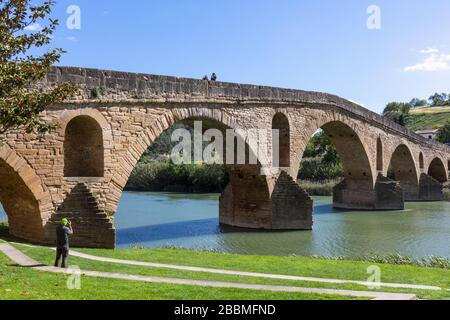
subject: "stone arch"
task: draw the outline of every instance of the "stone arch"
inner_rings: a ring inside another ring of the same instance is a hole
[[[321,127],[335,146],[343,165],[344,173],[344,180],[334,188],[333,197],[333,202],[335,207],[353,209],[373,208],[374,204],[374,179],[368,155],[364,146],[359,136],[351,127],[344,123],[339,121],[330,121]]]
[[[428,175],[430,176],[439,182],[442,183],[447,181],[447,175],[444,163],[442,161],[440,158],[436,157],[432,161],[429,166],[428,171]]]
[[[395,150],[391,156],[390,165],[392,169],[395,180],[399,183],[403,190],[404,200],[418,200],[419,184],[419,179],[416,168],[415,162],[411,152],[408,146],[404,144],[400,144]]]
[[[78,115],[70,120],[65,126],[64,143],[64,177],[103,177],[104,173],[104,150],[103,131],[99,123],[93,117],[86,115]]]
[[[290,126],[288,117],[283,113],[277,112],[272,119],[272,152],[273,156],[272,161],[274,167],[280,167],[285,168],[290,167],[291,158],[290,155]],[[276,134],[274,130],[278,130]]]
[[[0,200],[5,210],[8,217],[9,226],[11,235],[16,237],[34,242],[42,242],[45,236],[44,225],[51,214],[53,207],[50,195],[43,184],[40,178],[26,161],[6,144],[3,144],[0,148]]]
[[[375,172],[375,162],[372,169],[372,167],[365,144],[363,142],[361,134],[356,123],[351,119],[343,115],[335,114],[331,120],[326,116],[318,118],[316,126],[310,126],[308,132],[304,133],[303,137],[307,142],[312,135],[321,128],[329,138],[335,147],[343,165],[344,173],[342,182],[335,187],[333,193],[333,202],[335,207],[350,209],[373,209],[375,205],[374,176]],[[306,146],[306,142],[301,144]],[[303,156],[303,152],[298,154]]]
[[[332,121],[325,124],[321,127],[330,139],[335,147],[342,161],[344,169],[344,176],[346,179],[357,180],[363,180],[369,182],[373,185],[374,181],[373,180],[372,172],[368,155],[362,142],[358,135],[351,127],[344,123],[339,121]]]
[[[335,146],[345,168],[351,169],[352,163],[358,160],[355,156],[352,157],[350,150],[357,151],[356,156],[361,156],[360,170],[358,170],[361,175],[345,175],[348,177],[359,177],[372,182],[372,188],[375,184],[376,170],[376,161],[375,148],[370,148],[370,141],[368,141],[364,127],[356,120],[345,114],[337,112],[333,108],[330,110],[320,111],[312,117],[307,119],[301,131],[294,127],[291,129],[297,129],[296,133],[299,137],[296,141],[292,141],[296,146],[295,155],[296,153],[295,164],[295,168],[298,169],[304,154],[307,145],[312,136],[320,130],[325,132]]]
[[[420,169],[424,169],[424,159],[423,154],[424,153],[420,152],[419,157],[419,165]]]
[[[98,109],[88,108],[84,108],[80,109],[73,109],[75,110],[70,109],[63,112],[59,118],[59,135],[64,136],[67,124],[74,118],[78,116],[88,116],[94,119],[99,124],[102,129],[104,141],[106,142],[111,142],[112,138],[112,133],[110,125],[108,121]]]
[[[122,191],[125,186],[132,171],[142,155],[147,149],[162,133],[173,125],[178,122],[186,121],[190,119],[196,119],[213,121],[220,124],[225,128],[238,129],[237,121],[229,114],[219,109],[211,108],[201,108],[194,107],[190,108],[175,108],[167,111],[155,119],[154,122],[144,129],[129,147],[129,151],[119,162],[116,166],[115,171],[112,175],[108,195],[107,193],[106,210],[110,216],[115,213],[121,196]],[[261,176],[252,167],[255,176]],[[267,184],[267,180],[262,183]],[[264,189],[269,187],[267,185]]]
[[[383,147],[381,138],[379,137],[377,140],[377,163],[376,167],[377,171],[383,171],[384,166],[383,163]]]

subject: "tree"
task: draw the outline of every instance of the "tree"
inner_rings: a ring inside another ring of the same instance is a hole
[[[443,127],[439,129],[437,136],[437,141],[442,143],[446,143],[450,142],[450,119]]]
[[[432,106],[443,106],[447,104],[447,101],[448,97],[446,93],[440,93],[442,94],[436,93],[429,97],[429,101],[430,100]]]
[[[389,102],[383,112],[383,116],[389,118],[395,122],[401,125],[405,125],[405,119],[407,115],[408,115],[411,108],[411,106],[409,103]]]
[[[303,156],[305,158],[314,158],[318,157],[321,158],[324,164],[340,164],[340,158],[337,151],[335,147],[330,139],[322,129],[312,137],[306,147]]]
[[[304,180],[324,180],[335,179],[341,177],[343,173],[342,164],[336,149],[332,142],[323,130],[321,130],[312,137],[305,149],[297,178]]]
[[[40,121],[39,115],[49,105],[61,102],[75,91],[75,86],[69,83],[61,84],[51,89],[31,89],[32,85],[46,76],[53,64],[59,61],[60,56],[65,52],[61,49],[48,49],[43,55],[34,55],[29,52],[39,48],[46,48],[49,44],[53,33],[58,25],[58,21],[47,17],[51,12],[54,1],[50,0],[39,4],[31,4],[31,0],[0,0],[0,7],[0,134],[12,129],[23,128],[29,133],[33,132],[44,133],[53,127]],[[46,25],[41,28],[41,24]]]
[[[422,99],[414,98],[409,102],[409,105],[412,107],[422,107],[427,105],[427,101]]]

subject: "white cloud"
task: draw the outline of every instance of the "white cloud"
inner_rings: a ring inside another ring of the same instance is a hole
[[[438,49],[434,48],[426,48],[428,49],[421,50],[420,53],[427,55],[422,62],[414,65],[405,67],[403,70],[405,72],[412,72],[423,71],[427,72],[446,71],[450,70],[450,54],[442,53]]]
[[[442,53],[438,49],[434,48],[428,48],[420,51],[420,53],[427,55],[423,61],[417,64],[403,68],[403,71],[407,72],[424,71],[432,72],[435,71],[445,71],[450,70],[450,54]]]
[[[43,29],[41,25],[38,23],[34,23],[32,24],[31,24],[25,27],[24,30],[33,32],[40,31]]]
[[[424,54],[428,54],[439,53],[439,50],[435,48],[431,48],[431,47],[426,49],[420,50],[420,53]]]
[[[77,40],[77,38],[73,36],[69,36],[65,38],[67,39],[65,40],[73,41],[71,42],[76,42]]]

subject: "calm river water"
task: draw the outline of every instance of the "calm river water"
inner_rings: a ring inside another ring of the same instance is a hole
[[[150,247],[173,246],[197,249],[211,249],[219,251],[247,254],[286,255],[357,256],[372,253],[388,254],[395,253],[416,257],[435,255],[450,258],[450,202],[406,203],[406,211],[380,212],[362,212],[333,210],[331,197],[314,197],[314,231],[280,231],[276,232],[248,230],[244,231],[240,229],[218,226],[218,194],[205,195],[125,192],[122,197],[116,218],[117,234],[117,244],[119,248],[126,248],[135,245]]]
[[[142,193],[124,192],[116,216],[117,240],[117,248],[127,248],[131,246],[159,247],[166,246],[173,246],[196,249],[205,249],[245,254],[282,255],[296,254],[301,255],[344,256],[350,257],[373,253],[387,254],[394,253],[415,257],[434,255],[450,258],[450,202],[406,203],[406,211],[380,212],[364,212],[336,210],[332,208],[331,197],[314,197],[314,231],[280,231],[276,232],[247,230],[218,226],[218,194],[197,194]],[[0,220],[6,216],[0,214]]]

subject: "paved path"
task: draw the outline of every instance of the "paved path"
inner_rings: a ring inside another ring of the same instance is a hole
[[[308,277],[273,274],[249,272],[230,270],[187,266],[136,261],[111,258],[96,256],[71,250],[71,255],[86,259],[110,263],[132,265],[162,268],[166,268],[187,271],[201,272],[230,275],[254,277],[278,279],[300,281],[343,284],[355,284],[367,286],[367,287],[375,285],[366,281],[350,280]],[[442,288],[435,286],[407,284],[391,283],[378,283],[382,287],[403,288],[425,290],[440,290]]]
[[[312,293],[321,294],[340,295],[358,297],[367,297],[376,300],[416,300],[415,294],[406,294],[379,292],[329,289],[313,288],[308,288],[285,286],[262,285],[226,282],[211,281],[184,279],[171,278],[124,274],[116,273],[82,270],[81,275],[108,278],[119,279],[157,283],[176,284],[210,287],[231,288],[235,288],[255,290],[291,292]],[[42,271],[57,273],[66,273],[66,269],[45,266],[32,259],[6,242],[0,245],[0,250],[13,261],[19,265]]]

